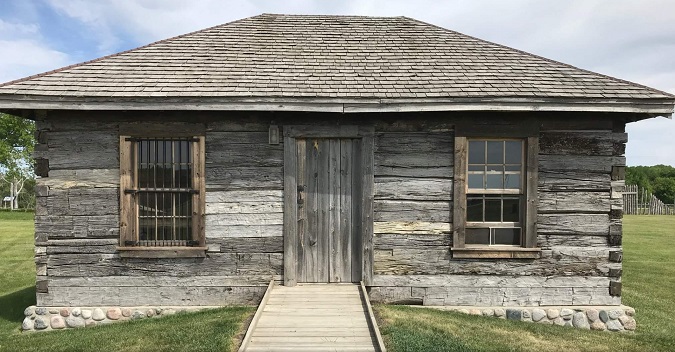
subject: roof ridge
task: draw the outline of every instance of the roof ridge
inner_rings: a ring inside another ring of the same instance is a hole
[[[70,69],[101,61],[108,58],[120,56],[131,52],[149,47],[158,44],[206,31],[254,18],[263,16],[264,14],[247,17],[198,30],[164,39],[134,48],[119,52],[100,57],[94,59],[73,64],[45,72],[21,78],[3,83],[0,83],[0,88],[3,87],[37,78],[42,77]]]
[[[561,65],[605,78],[622,83],[638,86],[656,93],[663,94],[672,98],[675,98],[675,94],[670,93],[631,81],[607,75],[586,69],[577,67],[573,65],[551,59],[502,44],[497,43],[469,35],[464,33],[449,29],[430,23],[417,19],[405,16],[399,16],[405,19],[440,29],[444,31],[451,32],[482,42],[494,45],[521,53],[533,57],[541,59],[547,62]]]
[[[368,15],[346,14],[294,14],[272,13],[263,13],[259,16],[276,16],[299,17],[331,17],[336,18],[347,17],[370,18],[404,18],[406,17],[401,15],[397,16],[374,16]]]

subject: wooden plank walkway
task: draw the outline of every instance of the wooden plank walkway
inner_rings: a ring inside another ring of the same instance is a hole
[[[243,343],[241,351],[367,351],[379,351],[377,337],[370,325],[368,311],[358,284],[299,284],[294,287],[272,286],[263,301],[249,329],[250,340]]]

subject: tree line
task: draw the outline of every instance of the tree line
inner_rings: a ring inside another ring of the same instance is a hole
[[[675,204],[675,167],[667,165],[656,165],[654,166],[635,166],[626,168],[626,184],[636,184],[641,188],[646,190],[654,195],[666,204]]]

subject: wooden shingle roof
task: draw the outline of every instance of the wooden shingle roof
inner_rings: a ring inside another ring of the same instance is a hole
[[[355,112],[362,111],[482,110],[616,111],[659,114],[672,113],[675,96],[655,89],[588,71],[405,17],[316,16],[263,14],[161,41],[139,48],[0,85],[0,110],[33,109],[120,109],[287,110]]]

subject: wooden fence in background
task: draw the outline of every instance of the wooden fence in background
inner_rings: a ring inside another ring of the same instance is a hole
[[[623,194],[623,204],[624,214],[635,215],[675,215],[675,204],[666,204],[660,200],[655,196],[643,188],[639,188],[638,185],[626,185]]]

